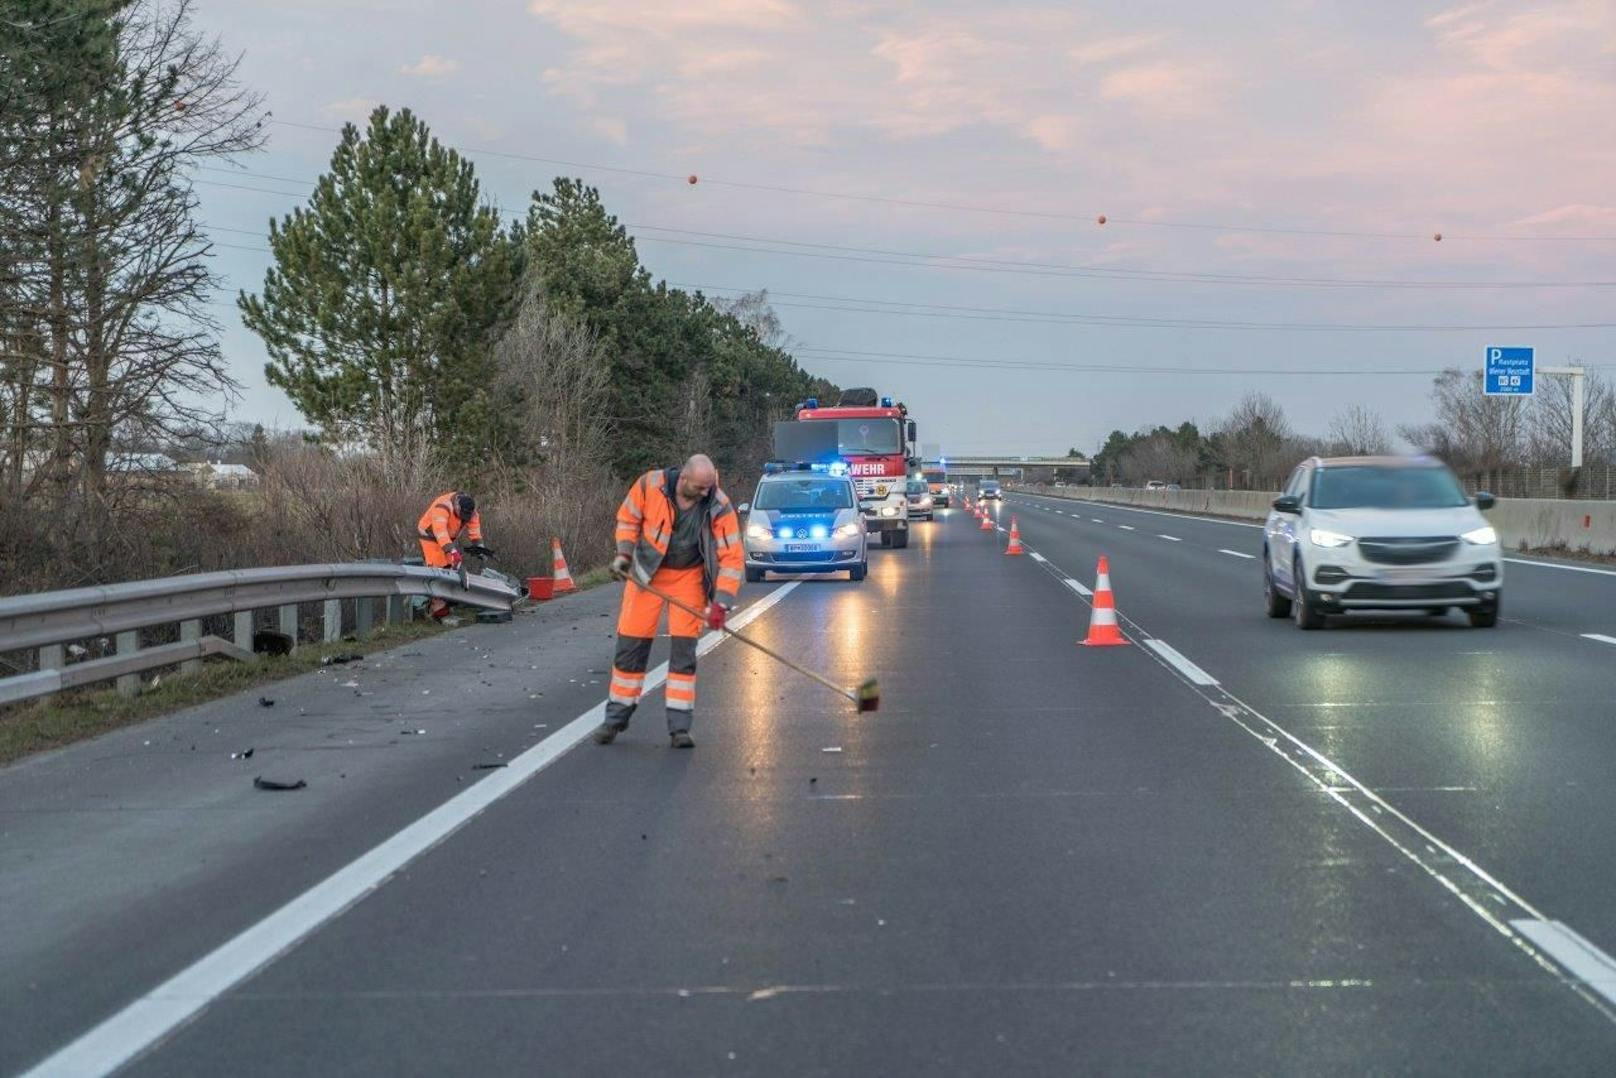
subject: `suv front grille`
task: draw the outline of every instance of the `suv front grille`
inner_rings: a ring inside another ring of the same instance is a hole
[[[1367,561],[1381,564],[1402,565],[1427,564],[1449,560],[1458,549],[1459,539],[1453,536],[1417,537],[1361,538],[1358,542],[1359,550]]]

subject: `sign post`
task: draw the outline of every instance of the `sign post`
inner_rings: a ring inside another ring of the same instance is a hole
[[[1539,372],[1549,375],[1570,377],[1572,381],[1572,399],[1571,466],[1574,470],[1583,466],[1583,456],[1585,397],[1584,384],[1586,369],[1577,365],[1576,367],[1560,367],[1542,368]]]
[[[1533,396],[1534,364],[1534,349],[1530,347],[1495,347],[1486,348],[1485,373],[1483,387],[1485,396]]]

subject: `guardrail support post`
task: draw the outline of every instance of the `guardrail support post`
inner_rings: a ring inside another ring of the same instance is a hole
[[[59,670],[64,668],[66,655],[64,644],[54,644],[40,647],[38,651],[38,669],[43,670],[54,669]]]
[[[120,656],[134,654],[138,649],[138,635],[136,631],[126,631],[116,634],[116,654]],[[116,688],[119,694],[128,697],[139,695],[141,683],[140,674],[127,674],[116,678]]]
[[[374,625],[375,605],[375,599],[371,597],[360,597],[355,600],[355,619],[356,625],[355,634],[359,639],[363,639],[370,635]]]
[[[254,652],[253,638],[254,634],[254,611],[238,611],[234,616],[233,639],[237,646],[242,648],[249,652]]]
[[[329,599],[324,601],[323,632],[323,642],[330,643],[340,640],[342,633],[342,612],[340,599]]]
[[[185,642],[192,642],[201,639],[201,623],[198,619],[180,622],[180,639]],[[201,664],[200,660],[188,660],[180,663],[180,673],[185,674],[191,674],[200,670]]]
[[[295,604],[280,606],[278,614],[280,632],[290,639],[292,651],[295,652],[298,644],[299,625],[298,608]]]
[[[408,619],[409,606],[404,596],[392,595],[387,598],[386,616],[388,623],[401,623]]]

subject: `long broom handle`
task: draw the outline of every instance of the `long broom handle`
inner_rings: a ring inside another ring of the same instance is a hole
[[[860,702],[856,694],[835,684],[816,672],[809,670],[756,641],[725,625],[720,631],[758,650],[790,668],[848,699],[857,706]],[[672,596],[652,586],[634,581],[636,586],[693,616],[705,622],[707,616]]]

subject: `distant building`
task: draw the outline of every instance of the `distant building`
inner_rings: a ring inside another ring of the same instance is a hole
[[[214,490],[241,489],[257,486],[260,478],[251,468],[245,465],[204,462],[187,466],[201,485]]]
[[[107,468],[110,473],[122,475],[132,475],[137,474],[160,475],[173,474],[181,471],[181,466],[169,456],[159,453],[123,453],[113,455],[108,459]]]

